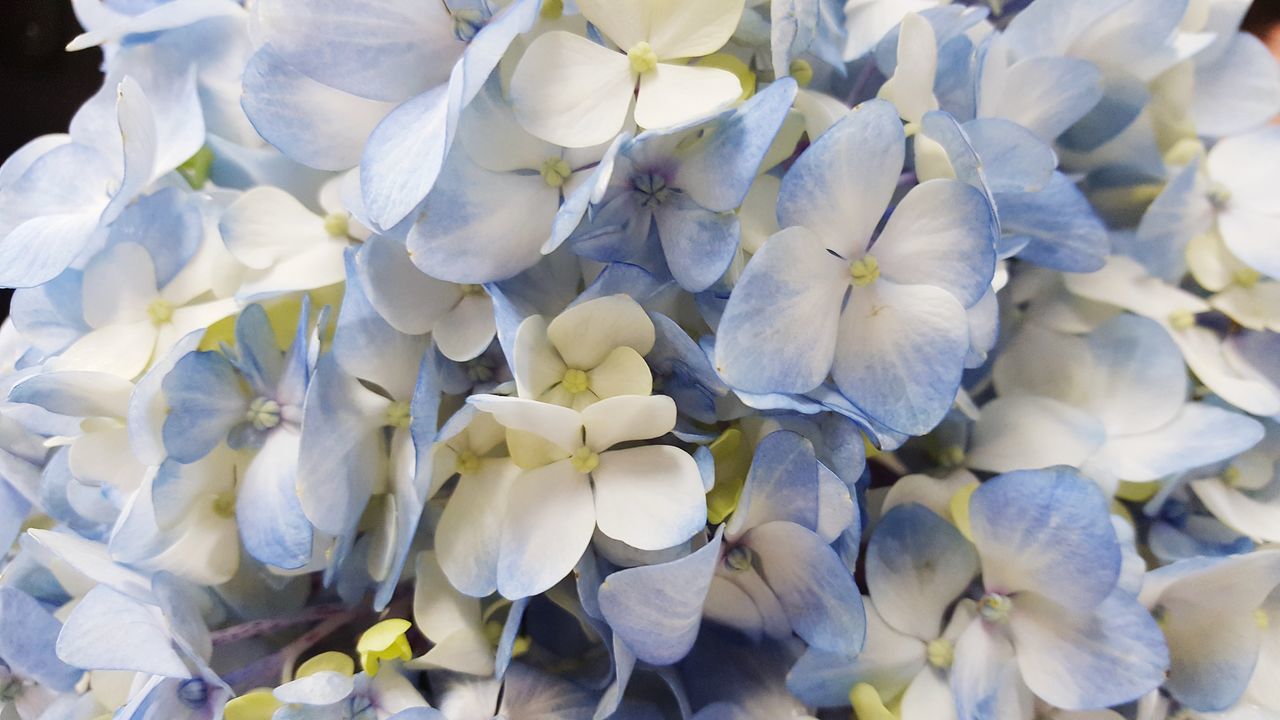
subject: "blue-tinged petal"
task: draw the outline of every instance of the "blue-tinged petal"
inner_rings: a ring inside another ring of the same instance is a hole
[[[681,287],[691,292],[702,292],[721,278],[737,255],[740,229],[737,215],[731,212],[712,212],[699,205],[689,196],[682,194],[673,197],[656,209],[653,214],[668,268]]]
[[[30,537],[34,545],[23,544],[24,549],[45,553],[47,558],[56,557],[92,580],[136,599],[145,599],[151,596],[149,579],[137,572],[114,562],[108,554],[106,546],[70,533],[31,529],[24,538]]]
[[[999,628],[990,628],[981,621],[971,623],[956,642],[950,680],[959,720],[1000,720],[1018,718],[1029,718],[1033,716],[1032,698],[1021,678],[1014,656],[1014,649],[1007,634]]]
[[[1057,465],[1082,466],[1106,443],[1106,430],[1094,416],[1058,400],[1028,395],[1010,395],[997,398],[983,406],[977,422],[973,428],[965,463],[971,468],[993,472],[1041,468]]]
[[[1101,269],[1111,248],[1106,227],[1079,189],[1062,173],[1056,172],[1044,190],[1033,193],[1002,193],[997,198],[1002,232],[1006,237],[1025,238],[1026,246],[1018,253],[1021,258],[1038,265],[1066,272],[1090,272]]]
[[[204,236],[203,219],[197,205],[185,194],[176,188],[167,188],[139,199],[128,207],[111,225],[107,241],[108,245],[130,242],[139,244],[146,249],[154,265],[157,286],[163,288],[185,266],[199,248]]]
[[[866,562],[867,582],[871,597],[880,614],[892,628],[927,642],[940,636],[944,612],[968,586],[978,570],[978,555],[953,525],[923,506],[913,503],[895,507],[880,520],[873,533],[867,549]]]
[[[84,669],[107,670],[130,670],[174,678],[191,678],[192,673],[173,647],[169,630],[159,608],[141,603],[105,585],[100,585],[90,590],[67,618],[57,642],[57,656],[67,664]]]
[[[290,429],[282,428],[271,433],[246,470],[237,489],[236,515],[243,543],[248,553],[265,564],[283,569],[301,568],[311,560],[313,528],[303,511],[296,490],[300,437]]]
[[[422,271],[433,277],[459,283],[487,283],[509,278],[533,266],[541,257],[541,249],[559,205],[559,190],[547,184],[538,174],[497,173],[480,168],[463,153],[453,153],[448,159],[438,182],[427,197],[422,213],[410,232],[407,245],[414,262]]]
[[[259,134],[288,157],[304,165],[323,170],[341,171],[358,165],[365,142],[379,122],[393,109],[394,105],[348,94],[310,79],[288,64],[269,46],[264,46],[249,59],[243,77],[244,89],[241,102],[245,112]]]
[[[424,6],[412,0],[270,0],[257,9],[263,40],[272,45],[287,63],[318,82],[363,97],[390,102],[402,101],[444,81],[465,44],[454,34],[454,20],[444,3]]]
[[[835,552],[812,531],[793,523],[776,520],[752,529],[745,541],[759,557],[761,574],[785,611],[793,630],[812,647],[853,657],[864,648],[866,622],[862,599],[851,573]]]
[[[1057,166],[1057,158],[1050,145],[1019,124],[1000,118],[981,118],[964,123],[964,131],[980,159],[992,192],[1038,191],[1048,184]]]
[[[372,383],[386,392],[392,400],[409,401],[416,383],[422,360],[429,346],[429,338],[424,335],[407,335],[395,329],[380,316],[369,301],[356,266],[355,252],[349,250],[346,257],[347,281],[332,348],[332,355],[339,366],[352,377]]]
[[[70,371],[40,373],[21,381],[9,391],[8,402],[33,404],[57,414],[81,418],[101,417],[124,418],[128,408],[129,398],[133,390],[133,383],[110,373]]]
[[[870,251],[885,278],[904,285],[928,285],[946,290],[965,307],[973,305],[989,289],[995,266],[995,245],[998,229],[987,200],[980,191],[962,182],[939,179],[926,182],[912,189],[895,209]]]
[[[506,598],[515,599],[536,595],[556,584],[570,572],[588,546],[595,527],[595,511],[590,483],[586,476],[577,472],[569,461],[565,460],[522,473],[512,486],[504,514],[497,570],[498,591]]]
[[[397,225],[411,214],[436,183],[449,148],[450,101],[449,87],[442,85],[427,91],[398,106],[379,122],[369,135],[359,160],[362,198],[368,219],[378,228],[389,229]]]
[[[1026,59],[1009,66],[997,88],[983,87],[978,109],[978,117],[999,117],[1021,125],[1045,142],[1050,143],[1092,110],[1103,96],[1102,76],[1097,66],[1086,60],[1068,57],[1039,57]]]
[[[819,517],[819,486],[818,465],[811,442],[796,433],[784,430],[771,433],[757,444],[737,507],[725,531],[729,540],[735,540],[751,529],[772,521],[786,521],[816,531]]]
[[[818,236],[804,228],[788,229],[771,238],[751,260],[730,297],[717,332],[715,364],[725,381],[735,388],[754,393],[807,392],[822,383],[830,371],[835,354],[840,308],[849,285],[847,264],[829,254]]]
[[[721,533],[717,532],[716,536],[702,548],[678,560],[665,563],[622,570],[609,576],[600,588],[599,599],[601,610],[614,631],[641,660],[656,665],[668,665],[682,660],[695,643],[701,623],[703,605],[720,555]]]
[[[561,677],[543,672],[523,664],[516,664],[511,666],[505,677],[502,693],[502,710],[512,716],[527,717],[531,720],[591,720],[596,704],[596,698],[594,694]]]
[[[1081,612],[1066,611],[1054,601],[1038,596],[1019,596],[1010,619],[1010,629],[1017,652],[1017,662],[1027,686],[1039,697],[1057,707],[1069,710],[1086,710],[1119,705],[1135,700],[1160,687],[1169,666],[1169,653],[1157,622],[1137,600],[1118,588],[1092,610]]]
[[[1123,314],[1108,320],[1088,336],[1087,343],[1093,360],[1088,389],[1080,404],[1099,418],[1112,436],[1149,432],[1167,424],[1182,408],[1188,393],[1186,370],[1177,346],[1160,324],[1145,317]]]
[[[180,359],[162,383],[162,391],[171,411],[164,422],[162,432],[165,448],[171,458],[184,463],[193,462],[205,456],[226,438],[233,427],[244,420],[249,405],[234,367],[223,355],[213,352],[192,352]]]
[[[82,303],[82,273],[77,270],[68,270],[38,287],[19,289],[12,294],[10,310],[11,323],[25,341],[35,348],[50,353],[62,350],[90,330],[83,318]]]
[[[852,659],[840,655],[811,648],[802,655],[788,673],[787,686],[794,694],[806,703],[820,707],[842,707],[848,705],[850,690],[860,682],[870,683],[885,698],[891,698],[900,693],[925,666],[927,659],[924,644],[916,638],[899,633],[886,623],[872,605],[866,605],[866,641],[863,651]]]
[[[513,600],[499,636],[494,659],[495,668],[494,677],[502,680],[513,659],[515,645],[519,636],[519,630],[522,625],[524,614],[529,604],[529,597]]]
[[[1,482],[0,487],[0,545],[11,547],[21,532],[32,508],[31,503],[16,489],[8,482]],[[46,513],[53,517],[57,518],[57,511],[46,507]]]
[[[889,102],[875,100],[861,104],[816,140],[790,168],[783,180],[779,196],[778,217],[780,227],[803,225],[816,234],[825,247],[848,259],[858,255],[868,244],[896,188],[905,158],[904,132],[896,110]]]
[[[257,303],[245,308],[237,319],[235,330],[236,346],[233,360],[236,367],[244,376],[253,391],[262,394],[272,393],[283,375],[284,358],[269,319],[264,308]]]
[[[0,239],[0,285],[17,288],[35,287],[61,273],[83,251],[98,223],[97,213],[79,213],[40,216],[28,220]]]
[[[162,147],[157,113],[143,88],[134,78],[127,76],[120,81],[117,96],[117,108],[119,132],[123,145],[123,176],[110,202],[104,210],[101,219],[105,223],[113,222],[124,209],[153,179],[159,169],[160,153],[168,148]],[[203,124],[203,115],[197,114],[193,121]]]
[[[651,311],[649,315],[654,324],[656,335],[654,347],[645,358],[656,376],[663,378],[661,391],[675,400],[681,412],[703,422],[714,422],[716,418],[715,404],[717,399],[726,395],[729,389],[713,369],[709,358],[684,329],[665,315]],[[638,293],[631,293],[634,298]]]
[[[1120,546],[1110,522],[1108,500],[1095,484],[1070,468],[1058,467],[1049,469],[1009,472],[985,482],[973,493],[969,507],[972,537],[982,561],[984,584],[988,590],[1007,594],[1027,591],[1044,596],[1077,613],[1090,611],[1109,596],[1118,580],[1122,560]]]
[[[462,475],[439,520],[435,535],[435,546],[440,565],[451,584],[464,594],[475,597],[485,597],[497,590],[497,567],[504,516],[509,491],[521,470],[508,460],[483,460],[478,471]]]
[[[446,716],[442,714],[440,710],[427,707],[413,707],[398,712],[390,716],[388,720],[447,720]]]
[[[1122,243],[1118,237],[1116,253],[1127,255],[1140,262],[1150,274],[1176,286],[1187,271],[1187,249],[1192,238],[1211,229],[1213,213],[1200,179],[1203,169],[1201,162],[1191,162],[1170,179],[1160,193],[1144,212],[1130,243]]]
[[[480,92],[516,37],[530,30],[538,20],[542,0],[516,0],[494,14],[469,42],[462,56],[450,76],[450,98],[458,112],[467,106]],[[458,122],[455,115],[450,123]],[[454,129],[451,125],[449,129],[451,136]]]
[[[727,212],[734,210],[742,204],[791,107],[797,91],[795,81],[784,77],[758,93],[741,106],[712,120],[696,144],[682,153],[675,184],[683,190],[699,205],[712,211]]]
[[[304,412],[298,460],[298,498],[307,517],[318,529],[327,534],[343,537],[352,535],[375,486],[387,473],[387,445],[383,428],[387,423],[388,400],[372,392],[339,366],[333,355],[326,355],[320,361],[308,389]]]
[[[1231,458],[1247,450],[1262,439],[1265,431],[1260,423],[1248,416],[1203,403],[1189,403],[1167,424],[1150,431],[1108,439],[1091,463],[1105,468],[1121,479],[1136,481],[1153,481],[1178,472],[1182,472]]]
[[[1195,94],[1191,97],[1191,115],[1198,136],[1223,137],[1248,131],[1265,124],[1280,111],[1280,69],[1266,46],[1257,38],[1247,33],[1235,33],[1223,53],[1209,62],[1196,62]]]
[[[900,285],[883,278],[864,288],[855,288],[841,317],[838,345],[832,375],[841,393],[870,418],[896,431],[921,435],[936,426],[954,403],[969,346],[967,322],[964,307],[947,291],[927,285]]]
[[[55,691],[62,692],[70,691],[81,676],[81,671],[68,665],[58,658],[54,651],[54,645],[62,626],[60,622],[34,598],[16,587],[2,587],[0,591],[0,619],[6,630],[0,638],[0,657],[12,672],[23,678],[30,678]]]
[[[1263,634],[1258,625],[1258,610],[1280,581],[1280,552],[1264,550],[1219,559],[1197,558],[1176,562],[1149,573],[1140,600],[1159,614],[1172,661],[1166,687],[1177,700],[1197,710],[1214,711],[1226,709],[1239,699],[1253,675]]]
[[[432,331],[440,320],[459,302],[462,290],[454,284],[436,279],[423,273],[413,264],[403,242],[385,235],[374,235],[360,247],[357,265],[360,283],[369,302],[392,327],[406,335],[419,335]]]
[[[550,237],[541,249],[545,253],[551,253],[573,234],[587,213],[589,205],[599,203],[603,200],[611,179],[617,155],[632,139],[630,132],[623,132],[611,143],[595,168],[591,170],[591,174],[565,197],[554,218]]]

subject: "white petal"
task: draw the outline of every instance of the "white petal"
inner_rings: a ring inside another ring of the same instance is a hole
[[[510,97],[517,117],[523,127],[531,133],[550,142],[567,147],[588,147],[607,142],[621,131],[631,105],[635,79],[626,56],[606,49],[582,37],[561,31],[554,31],[538,37],[524,54],[511,80]]]
[[[601,399],[623,395],[649,396],[652,392],[653,377],[648,365],[640,354],[628,345],[616,348],[598,365],[588,372],[589,390]]]
[[[503,518],[498,567],[498,588],[504,597],[516,599],[541,593],[557,583],[573,569],[588,546],[595,527],[595,511],[589,479],[576,471],[569,461],[561,461],[544,467],[524,472],[513,484]]]
[[[692,456],[677,448],[656,445],[601,453],[599,466],[593,471],[596,520],[603,534],[641,550],[658,550],[672,547],[687,540],[706,524],[706,504],[700,475]]]
[[[613,295],[587,301],[565,311],[547,326],[547,336],[569,366],[577,369],[588,370],[600,364],[615,347],[628,346],[645,356],[652,349],[655,339],[654,325],[641,306],[628,295]]]
[[[894,103],[903,119],[909,122],[920,122],[924,114],[938,108],[938,102],[932,93],[937,69],[937,42],[931,23],[916,13],[909,13],[902,20],[897,49],[898,62],[892,77],[884,83],[877,96]]]
[[[85,269],[83,277],[83,304],[86,323],[93,328],[100,328],[113,323],[127,323],[147,318],[147,306],[158,296],[154,265],[150,253],[137,243],[125,242],[108,248],[94,258]]]
[[[668,128],[709,115],[730,105],[742,95],[741,83],[733,73],[714,67],[677,65],[659,62],[655,69],[641,76],[635,112],[636,124],[645,129],[659,129]]]
[[[676,425],[676,405],[670,397],[663,395],[643,396],[623,395],[601,400],[584,409],[581,413],[582,423],[585,427],[585,445],[595,451],[601,452],[621,442],[655,438],[670,432]]]
[[[528,398],[540,398],[553,386],[561,382],[567,367],[560,354],[548,338],[546,319],[540,315],[531,315],[521,322],[516,331],[511,364],[519,395]]]
[[[569,453],[583,444],[583,420],[580,414],[571,409],[532,400],[490,395],[476,395],[467,400],[481,411],[491,413],[498,422],[509,429],[531,433],[550,441]]]
[[[496,324],[492,299],[485,293],[473,293],[463,297],[458,305],[441,317],[433,331],[433,336],[442,354],[453,361],[462,362],[476,358],[487,349],[496,334]]]
[[[435,534],[435,547],[443,572],[460,592],[475,597],[486,597],[497,589],[497,568],[502,522],[507,506],[508,493],[521,469],[506,460],[485,460],[477,473],[462,476],[441,517]]]
[[[982,413],[974,428],[966,463],[975,469],[997,472],[1065,465],[1081,467],[1106,441],[1106,431],[1099,421],[1087,413],[1054,399],[1031,396],[1005,396],[992,401],[982,408]]]
[[[220,231],[227,248],[236,259],[252,268],[264,270],[280,259],[290,256],[328,239],[324,220],[310,211],[288,193],[273,187],[256,187],[243,194],[223,212],[219,225]]]
[[[648,0],[651,23],[646,38],[660,59],[668,59],[705,56],[715,52],[727,43],[738,26],[745,5],[744,0],[700,0],[696,3],[683,0]]]

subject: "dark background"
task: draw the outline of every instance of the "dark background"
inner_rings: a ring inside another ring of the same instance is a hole
[[[4,0],[0,13],[0,161],[27,141],[42,134],[64,131],[77,107],[97,90],[100,84],[101,53],[96,49],[67,53],[63,48],[79,31],[69,0]],[[1272,47],[1280,51],[1280,0],[1255,0],[1245,23],[1246,29],[1265,38],[1270,34]],[[0,291],[0,318],[7,316],[10,291]]]

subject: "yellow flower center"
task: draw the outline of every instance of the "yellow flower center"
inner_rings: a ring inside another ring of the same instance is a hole
[[[570,460],[574,468],[579,472],[584,474],[592,472],[599,465],[599,455],[586,447],[582,447],[577,450],[571,455]]]
[[[1195,325],[1195,313],[1189,310],[1184,309],[1171,312],[1168,319],[1169,324],[1175,329],[1180,330],[1185,330],[1190,328]]]
[[[802,59],[795,59],[790,63],[789,73],[801,87],[807,87],[812,81],[814,74],[811,64]]]
[[[1233,279],[1236,284],[1246,289],[1250,289],[1254,287],[1261,278],[1261,274],[1257,271],[1251,268],[1242,268],[1233,273]]]
[[[485,292],[483,285],[477,284],[463,284],[458,286],[460,291],[464,296],[478,295]]]
[[[631,48],[627,53],[631,68],[636,74],[644,74],[652,71],[656,68],[658,61],[656,53],[649,43],[645,41],[641,41]]]
[[[219,517],[225,519],[230,519],[234,517],[235,513],[235,509],[236,499],[234,493],[223,493],[215,497],[212,506],[213,512]]]
[[[386,426],[398,428],[408,428],[412,419],[409,402],[405,401],[396,401],[386,410],[385,424]]]
[[[954,646],[950,641],[942,638],[938,638],[928,643],[927,650],[927,654],[928,662],[935,667],[941,669],[946,669],[951,666],[954,658]]]
[[[473,453],[469,451],[464,451],[457,456],[456,463],[456,472],[461,475],[465,475],[474,473],[480,468],[480,459]]]
[[[155,298],[147,307],[146,311],[152,323],[158,326],[170,322],[175,308],[172,303],[162,298]]]
[[[1222,472],[1221,479],[1228,487],[1236,487],[1240,481],[1241,477],[1241,472],[1236,466],[1229,466]]]
[[[879,278],[880,274],[880,269],[877,261],[874,256],[868,254],[850,265],[850,275],[854,284],[859,287],[864,287],[871,284]]]
[[[978,606],[979,613],[985,620],[995,623],[1001,623],[1007,620],[1013,606],[1013,602],[1008,596],[993,592],[988,592],[980,600]]]
[[[278,426],[281,419],[281,407],[276,401],[263,397],[257,397],[251,402],[246,414],[246,420],[259,430],[267,430]]]
[[[589,389],[589,379],[587,373],[581,369],[569,368],[565,372],[561,383],[564,389],[570,393],[575,395],[585,392]]]
[[[561,188],[572,173],[572,169],[564,159],[559,157],[550,157],[543,162],[540,169],[541,176],[547,185],[554,188]]]
[[[348,236],[349,232],[349,216],[344,213],[329,213],[324,219],[324,227],[327,234],[335,238],[340,238]]]

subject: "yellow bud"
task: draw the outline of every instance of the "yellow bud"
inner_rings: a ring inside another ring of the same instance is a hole
[[[230,700],[226,703],[223,713],[224,720],[270,720],[282,703],[275,698],[270,689],[260,688]]]
[[[868,683],[857,683],[850,692],[850,702],[857,720],[896,720],[895,716],[886,708],[877,690]]]
[[[323,671],[340,673],[351,677],[354,673],[354,660],[347,654],[334,651],[330,651],[314,656],[299,666],[295,673],[295,678],[303,678]]]
[[[802,59],[796,59],[791,62],[789,69],[789,73],[801,87],[807,87],[811,82],[814,76],[814,72],[811,64]]]
[[[540,12],[541,17],[546,20],[556,20],[562,17],[564,10],[564,0],[544,0]]]
[[[324,219],[324,226],[326,233],[335,238],[340,238],[348,236],[349,232],[349,216],[345,213],[329,213]]]
[[[979,488],[979,483],[968,483],[953,494],[951,499],[950,508],[953,522],[962,535],[972,542],[973,538],[970,522],[970,503],[972,495]]]
[[[357,643],[357,650],[359,654],[362,668],[370,675],[375,675],[381,662],[388,660],[397,660],[406,661],[412,658],[412,652],[405,634],[412,626],[409,621],[402,619],[389,619],[380,622],[371,627],[362,634]]]

